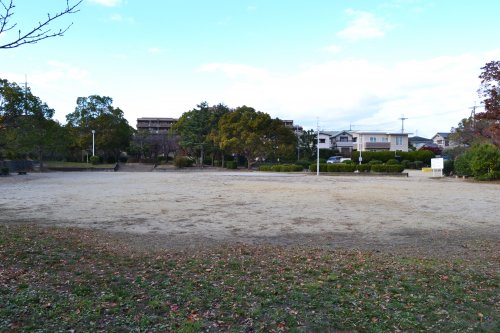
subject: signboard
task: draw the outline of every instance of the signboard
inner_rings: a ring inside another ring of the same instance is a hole
[[[442,158],[432,158],[431,161],[431,168],[434,169],[443,169],[444,167],[444,159]]]
[[[437,174],[437,176],[441,177],[443,176],[444,160],[443,158],[432,158],[431,161],[431,166],[434,178]]]

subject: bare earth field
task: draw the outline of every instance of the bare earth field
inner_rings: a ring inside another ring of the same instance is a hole
[[[125,238],[129,244],[142,248],[196,248],[229,243],[266,244],[339,248],[353,248],[439,255],[475,255],[470,251],[498,252],[500,236],[500,185],[447,178],[433,179],[414,173],[407,177],[316,176],[312,174],[281,174],[250,172],[197,172],[81,172],[30,174],[23,176],[14,175],[0,178],[0,223],[6,225],[17,223],[30,223],[40,225],[95,229],[113,237]],[[482,248],[483,242],[489,245]]]

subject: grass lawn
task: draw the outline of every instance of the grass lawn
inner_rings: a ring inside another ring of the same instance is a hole
[[[102,164],[92,165],[91,163],[77,162],[72,162],[50,161],[46,161],[48,162],[44,162],[44,166],[50,168],[50,167],[57,168],[97,168],[95,169],[104,168],[114,168],[115,164]]]
[[[115,331],[206,332],[345,332],[430,331],[435,332],[500,331],[499,317],[498,260],[467,260],[418,258],[363,251],[236,245],[215,247],[203,250],[140,251],[97,231],[0,225],[0,331],[74,331],[78,332]]]

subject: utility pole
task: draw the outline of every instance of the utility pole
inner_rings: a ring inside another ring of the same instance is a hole
[[[476,112],[476,108],[480,107],[484,107],[484,105],[477,106],[475,102],[475,105],[473,107],[469,107],[471,110],[470,118],[472,119],[472,130],[474,130],[476,126],[475,116]]]
[[[401,131],[402,135],[404,132],[404,121],[408,119],[409,118],[405,118],[403,114],[401,117],[401,118],[398,119],[401,120],[402,124]]]

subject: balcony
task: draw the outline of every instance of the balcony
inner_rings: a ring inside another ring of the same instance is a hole
[[[366,150],[367,149],[380,149],[389,150],[390,148],[390,142],[367,142],[364,145]]]

